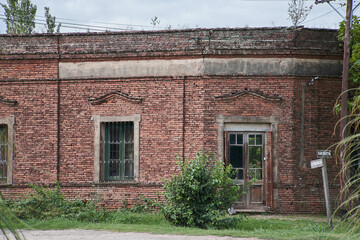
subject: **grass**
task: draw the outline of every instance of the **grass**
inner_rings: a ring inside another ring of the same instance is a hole
[[[177,227],[170,224],[161,213],[150,213],[157,205],[144,197],[140,198],[138,202],[129,209],[125,202],[118,211],[108,211],[103,203],[98,203],[84,199],[72,200],[66,200],[62,194],[59,186],[52,188],[46,188],[39,186],[33,186],[33,193],[26,198],[16,202],[6,201],[4,207],[13,212],[15,216],[23,220],[16,223],[16,227],[22,229],[46,230],[55,229],[81,229],[104,230],[123,232],[144,232],[156,234],[203,235],[229,236],[236,237],[256,237],[260,239],[284,239],[288,240],[303,239],[346,239],[346,229],[342,226],[332,231],[327,227],[327,221],[325,217],[303,216],[297,216],[255,215],[242,218],[231,219],[227,218],[219,221],[220,223],[224,223],[227,227],[232,226],[235,228],[224,230],[217,230],[214,228],[205,229],[185,227]],[[228,225],[234,222],[234,225]],[[236,219],[240,219],[239,223]]]
[[[340,229],[331,231],[327,226],[326,218],[298,217],[298,216],[274,217],[269,217],[249,216],[245,218],[237,229],[221,230],[178,227],[170,225],[161,214],[153,213],[141,213],[119,212],[113,218],[113,222],[97,223],[92,223],[68,220],[63,218],[43,221],[41,220],[29,220],[19,223],[18,227],[24,229],[50,230],[51,229],[81,229],[104,230],[123,232],[144,232],[158,234],[202,235],[232,236],[233,237],[256,237],[262,239],[284,239],[288,240],[313,239],[345,239],[345,232]]]

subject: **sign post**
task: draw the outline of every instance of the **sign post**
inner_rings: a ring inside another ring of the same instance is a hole
[[[328,182],[327,169],[326,162],[326,158],[331,158],[331,151],[329,150],[317,150],[317,156],[321,158],[311,161],[311,169],[313,169],[321,167],[322,168],[322,172],[324,191],[325,199],[327,216],[329,225],[330,225],[331,230],[333,228],[331,215],[331,208],[330,195]]]

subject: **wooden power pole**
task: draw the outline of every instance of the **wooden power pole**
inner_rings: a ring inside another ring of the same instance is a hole
[[[345,25],[344,42],[343,64],[342,81],[342,85],[341,92],[342,90],[341,101],[340,126],[340,141],[344,140],[348,135],[348,129],[346,129],[347,121],[348,123],[347,114],[348,89],[349,73],[350,46],[351,30],[353,0],[347,0],[346,11]],[[344,165],[344,161],[345,155],[344,157],[345,148],[343,147],[340,151],[340,159],[341,169]],[[342,191],[345,184],[345,179],[343,174],[341,174],[340,179],[340,187]],[[333,0],[315,0],[315,4],[323,3],[327,3],[336,10],[329,2]],[[343,198],[339,200],[343,203]]]
[[[348,93],[349,69],[350,48],[351,28],[352,14],[352,10],[353,0],[347,0],[345,28],[344,41],[343,67],[342,80],[342,94],[341,98],[340,131],[340,137],[341,141],[345,139],[348,135],[348,131],[346,127],[348,121],[347,116],[347,109]],[[345,148],[343,147],[340,153],[340,159],[341,167],[345,166],[344,165],[344,161],[345,155],[344,157]],[[345,184],[345,179],[342,173],[340,180],[340,186],[342,191]],[[341,203],[342,201],[344,199],[341,199]]]

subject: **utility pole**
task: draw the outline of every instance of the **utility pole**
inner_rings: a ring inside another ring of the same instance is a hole
[[[340,141],[344,140],[348,135],[348,129],[346,129],[347,121],[348,123],[347,115],[348,87],[349,67],[350,49],[351,27],[353,7],[353,0],[347,0],[346,11],[345,26],[344,43],[343,64],[342,81],[342,85],[341,92],[342,90],[341,101],[340,124]],[[340,159],[341,169],[344,165],[344,158],[345,146],[340,151]],[[345,184],[345,180],[344,176],[341,171],[340,180],[340,187],[342,191]],[[328,3],[332,8],[336,10],[329,2],[333,0],[315,0],[315,4],[324,3]],[[343,17],[338,11],[336,11],[339,15]],[[343,203],[343,198],[339,200]],[[360,5],[358,4],[355,8],[356,8]]]
[[[343,67],[342,82],[342,93],[341,100],[340,129],[340,133],[341,141],[345,139],[348,135],[348,130],[346,129],[347,121],[348,123],[347,115],[348,87],[349,66],[350,50],[351,27],[352,17],[352,8],[353,0],[347,0],[345,28],[344,41]],[[344,157],[345,148],[343,147],[340,152],[340,159],[341,167],[345,166],[344,165]],[[345,179],[342,173],[340,180],[340,184],[341,190],[343,189],[345,184]]]

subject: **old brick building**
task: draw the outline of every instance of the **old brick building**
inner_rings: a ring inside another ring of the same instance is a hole
[[[31,184],[52,184],[59,181],[65,194],[73,198],[91,198],[99,195],[108,206],[118,206],[124,200],[131,202],[143,195],[153,197],[160,190],[164,178],[170,178],[176,171],[176,154],[189,159],[202,149],[214,153],[222,160],[238,169],[236,176],[240,182],[246,182],[253,177],[260,179],[245,198],[238,201],[237,208],[257,211],[267,209],[278,212],[323,212],[325,208],[320,169],[310,169],[310,160],[316,159],[316,150],[325,149],[338,140],[333,131],[336,120],[331,110],[340,91],[341,60],[342,52],[337,41],[337,31],[316,29],[259,28],[255,29],[203,29],[141,32],[65,34],[57,35],[40,34],[19,36],[0,35],[0,131],[3,136],[0,140],[2,154],[0,161],[0,190],[5,197],[21,197]],[[328,159],[328,166],[332,199],[336,200],[338,188],[335,178],[338,168],[335,159]]]

